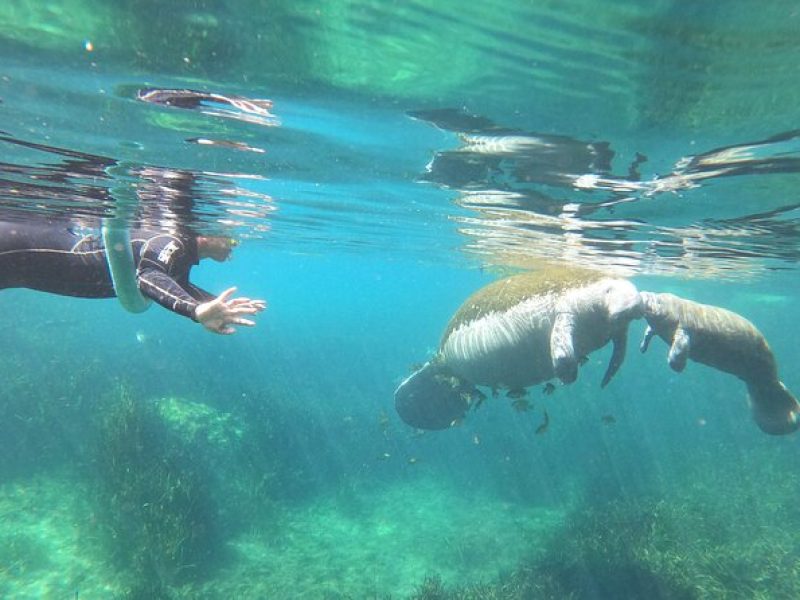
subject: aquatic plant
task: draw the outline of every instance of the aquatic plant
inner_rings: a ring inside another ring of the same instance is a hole
[[[0,580],[14,579],[27,572],[48,568],[50,564],[46,546],[39,540],[14,532],[0,533]]]
[[[270,420],[266,414],[256,423],[251,423],[251,416],[239,406],[235,412],[228,412],[208,404],[177,397],[164,397],[153,401],[154,410],[173,439],[180,442],[185,451],[191,454],[197,465],[202,465],[208,494],[217,501],[219,526],[231,534],[249,527],[255,517],[270,512],[275,491],[280,488],[269,436],[259,435],[271,428]]]
[[[447,600],[450,596],[440,577],[436,575],[432,575],[425,578],[422,583],[414,592],[411,598],[414,600]]]
[[[3,382],[2,400],[0,404],[0,437],[3,447],[0,457],[0,480],[31,474],[81,462],[86,431],[86,414],[93,410],[93,397],[85,391],[108,380],[101,366],[92,361],[83,360],[79,352],[71,353],[48,337],[49,327],[43,324],[40,328],[35,326],[6,329],[0,333],[0,341],[4,348],[14,349],[5,353],[0,365],[0,378]],[[60,353],[57,370],[42,361],[41,356]]]
[[[216,518],[216,507],[207,485],[207,474],[182,440],[165,425],[154,404],[135,399],[128,386],[120,383],[100,414],[95,459],[99,496],[99,512],[103,516],[109,553],[131,571],[135,582],[133,589],[145,582],[158,582],[163,585],[186,581],[205,571],[220,550],[220,538]]]
[[[241,420],[228,413],[217,410],[206,404],[177,397],[166,397],[155,400],[154,408],[166,426],[186,444],[194,446],[198,449],[216,449],[222,451],[232,448],[242,439],[244,426]]]
[[[4,3],[0,9],[0,37],[29,45],[36,44],[39,48],[54,49],[73,49],[79,46],[81,40],[89,38],[94,40],[112,25],[117,14],[111,5],[103,3],[94,3],[90,5],[80,0],[68,0],[55,5],[27,2]]]
[[[531,556],[515,570],[490,583],[447,588],[435,577],[428,577],[411,596],[412,600],[522,599],[533,598],[741,598],[798,597],[800,593],[800,542],[793,533],[800,521],[800,510],[793,509],[800,481],[785,475],[776,464],[774,448],[768,448],[763,454],[752,451],[732,465],[709,458],[713,467],[698,460],[696,471],[681,482],[675,481],[668,492],[597,498],[589,495],[550,536],[542,548],[537,549],[531,540]]]

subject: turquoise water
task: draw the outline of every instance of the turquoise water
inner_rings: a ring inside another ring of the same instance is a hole
[[[645,356],[635,351],[645,323],[632,323],[627,360],[609,386],[599,389],[611,349],[594,352],[575,383],[546,396],[538,385],[528,391],[529,410],[517,411],[502,392],[448,430],[422,433],[406,426],[394,412],[393,391],[417,364],[431,358],[454,311],[473,291],[503,276],[548,265],[598,267],[632,279],[640,289],[671,293],[736,311],[756,324],[770,342],[786,386],[798,390],[795,324],[799,153],[795,5],[786,1],[758,7],[744,0],[700,7],[688,2],[488,2],[470,8],[454,2],[259,2],[10,2],[0,8],[1,211],[5,218],[66,214],[90,228],[113,214],[144,219],[168,196],[195,230],[237,236],[242,242],[231,262],[195,267],[192,281],[217,293],[230,286],[270,304],[254,327],[223,338],[158,307],[128,315],[115,300],[79,300],[14,289],[0,293],[0,378],[0,597],[17,598],[706,598],[796,597],[800,592],[797,435],[767,436],[752,422],[742,382],[694,362],[678,375],[666,365],[667,346],[656,339]],[[189,89],[210,94],[191,107],[157,101],[149,93]]]

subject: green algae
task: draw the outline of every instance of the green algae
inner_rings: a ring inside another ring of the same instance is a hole
[[[161,418],[153,403],[146,403],[135,399],[129,389],[122,384],[112,397],[113,401],[101,414],[95,461],[100,508],[105,526],[107,548],[118,564],[127,566],[134,578],[134,590],[144,581],[149,586],[154,582],[167,585],[196,577],[206,572],[220,551],[220,540],[215,503],[209,493],[207,473],[202,462],[197,460],[184,440],[174,435]]]
[[[434,569],[440,569],[443,580],[451,585],[495,579],[502,571],[510,569],[530,552],[530,545],[558,527],[562,517],[559,511],[540,506],[528,506],[504,501],[479,493],[466,496],[454,487],[425,477],[410,482],[377,487],[349,482],[338,494],[326,494],[299,506],[279,505],[250,525],[251,529],[230,542],[235,558],[216,580],[198,588],[225,597],[239,597],[244,589],[253,597],[267,597],[277,589],[284,589],[286,598],[368,598],[390,594],[402,597],[413,592],[414,583]]]
[[[562,293],[567,290],[598,281],[604,276],[602,272],[570,267],[547,267],[540,270],[514,275],[491,283],[477,291],[467,298],[449,322],[442,339],[446,340],[452,332],[463,324],[473,321],[493,312],[501,312],[511,308],[531,297]]]
[[[60,470],[31,476],[17,481],[0,484],[0,598],[73,598],[77,592],[82,597],[115,597],[123,591],[116,572],[106,565],[98,540],[98,526],[89,488],[75,473]]]
[[[786,510],[800,490],[800,482],[794,478],[778,477],[778,469],[764,468],[750,485],[744,485],[738,470],[716,464],[704,470],[700,464],[693,477],[662,495],[621,496],[601,501],[589,497],[565,516],[562,527],[553,529],[536,557],[522,562],[517,568],[494,581],[475,585],[448,586],[436,573],[425,578],[410,597],[414,600],[459,600],[488,599],[521,600],[531,598],[643,598],[684,599],[797,597],[800,591],[800,541],[794,533],[800,513]],[[755,455],[745,460],[754,467],[760,462]]]
[[[244,433],[244,424],[235,415],[217,410],[206,404],[177,397],[167,397],[158,399],[154,403],[155,409],[166,426],[188,445],[197,444],[209,445],[221,449],[232,447],[241,441]]]
[[[283,598],[410,598],[414,600],[519,600],[533,598],[720,598],[796,597],[800,592],[800,543],[794,534],[800,514],[792,508],[800,484],[795,477],[779,477],[781,469],[763,466],[764,450],[745,459],[747,469],[762,464],[749,482],[743,482],[739,470],[722,463],[709,470],[701,464],[691,476],[665,494],[610,497],[600,502],[593,494],[567,512],[507,501],[444,484],[439,478],[423,476],[385,486],[351,482],[337,493],[322,494],[306,502],[266,506],[247,531],[241,531],[227,540],[229,558],[205,577],[167,581],[152,574],[136,579],[116,560],[108,561],[107,526],[102,509],[108,498],[94,497],[77,476],[54,473],[0,486],[0,514],[4,515],[0,538],[0,594],[6,597],[40,597],[47,590],[60,596],[132,598],[273,597],[279,589]]]
[[[784,1],[766,4],[753,16],[751,3],[741,0],[715,5],[664,0],[646,4],[625,2],[604,5],[601,11],[589,0],[529,3],[501,2],[469,5],[453,0],[418,0],[400,3],[375,0],[337,0],[314,4],[267,0],[167,2],[152,0],[40,2],[17,0],[0,5],[0,37],[8,43],[73,59],[87,53],[98,62],[112,61],[158,73],[227,81],[235,85],[289,83],[300,88],[319,87],[375,97],[408,99],[418,103],[499,103],[506,111],[559,103],[602,119],[609,110],[620,127],[684,127],[702,131],[778,131],[798,116],[793,94],[777,92],[774,81],[790,92],[800,84],[791,56],[797,57],[792,4]],[[92,41],[93,52],[85,51],[85,41]]]
[[[85,40],[99,40],[106,39],[106,32],[112,29],[117,11],[111,3],[88,3],[82,0],[66,0],[59,2],[31,2],[19,1],[5,2],[0,5],[0,36],[24,44],[34,45],[38,48],[63,51],[81,52]]]
[[[40,539],[18,532],[3,532],[0,536],[0,565],[4,565],[0,571],[0,576],[4,579],[24,578],[33,572],[49,568],[51,563],[48,556],[47,547]]]
[[[148,123],[160,129],[167,131],[175,131],[183,134],[198,135],[219,135],[230,134],[230,128],[224,124],[207,118],[205,115],[189,113],[177,113],[174,109],[171,112],[159,111],[148,112],[145,117]]]

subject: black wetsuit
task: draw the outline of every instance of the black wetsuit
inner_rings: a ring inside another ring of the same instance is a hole
[[[39,219],[28,222],[0,222],[0,289],[22,287],[63,295],[90,298],[103,298],[114,297],[115,293],[100,232],[85,232],[71,222]],[[191,268],[199,262],[196,240],[190,236],[178,236],[160,231],[132,229],[130,235],[138,285],[142,294],[174,312],[194,319],[195,308],[201,303],[213,299],[213,295],[191,284],[188,279]]]

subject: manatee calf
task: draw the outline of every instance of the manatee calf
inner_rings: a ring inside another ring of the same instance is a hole
[[[677,372],[683,371],[688,358],[735,376],[747,385],[755,422],[764,432],[776,435],[790,433],[798,429],[800,421],[800,406],[795,398],[778,377],[777,365],[772,352],[764,336],[750,321],[731,311],[683,299],[672,294],[641,292],[644,309],[644,316],[648,324],[640,349],[645,352],[653,336],[657,335],[670,345],[668,364]]]
[[[642,316],[643,308],[638,291],[630,282],[591,271],[576,269],[547,269],[541,271],[512,276],[487,285],[468,298],[454,315],[446,329],[436,356],[422,368],[403,381],[395,392],[396,409],[405,423],[423,429],[443,429],[464,415],[476,393],[476,385],[517,390],[558,377],[564,384],[576,380],[579,360],[612,341],[614,349],[601,385],[605,386],[619,369],[625,357],[628,326],[631,320]]]

